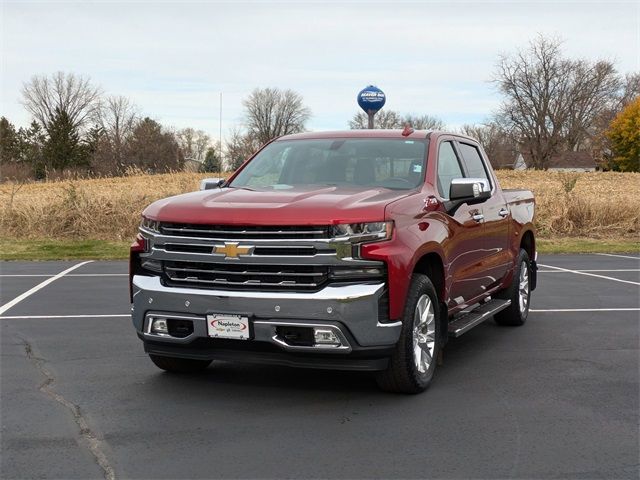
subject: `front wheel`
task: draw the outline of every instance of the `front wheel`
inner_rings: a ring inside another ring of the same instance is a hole
[[[191,373],[201,371],[207,368],[211,362],[210,360],[200,360],[190,359],[171,357],[149,354],[149,356],[153,363],[159,368],[168,372],[177,373]]]
[[[386,391],[401,393],[418,393],[427,389],[433,380],[440,348],[440,311],[438,299],[433,284],[427,276],[422,274],[414,274],[411,283],[402,321],[402,328],[400,338],[390,359],[387,369],[378,374],[377,381],[380,388]]]
[[[529,256],[525,250],[521,249],[518,257],[511,284],[497,295],[497,298],[511,300],[511,305],[494,316],[495,321],[500,325],[511,326],[519,326],[524,324],[528,316],[531,292],[530,278],[531,276],[531,266]]]

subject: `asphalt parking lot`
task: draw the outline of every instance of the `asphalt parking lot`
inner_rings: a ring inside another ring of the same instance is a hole
[[[59,275],[83,262],[0,262],[1,410],[1,478],[639,478],[639,406],[640,255],[586,255],[540,256],[539,288],[534,292],[529,320],[523,328],[503,328],[490,321],[449,343],[432,389],[417,397],[380,393],[369,374],[295,369],[216,363],[203,374],[178,376],[161,373],[147,358],[129,320],[127,262],[91,262]]]

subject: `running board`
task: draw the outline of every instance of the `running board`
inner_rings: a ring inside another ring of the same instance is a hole
[[[511,305],[511,300],[492,299],[473,310],[456,318],[449,323],[448,332],[450,337],[458,337],[491,317]]]

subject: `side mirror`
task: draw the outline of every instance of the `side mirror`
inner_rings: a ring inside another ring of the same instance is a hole
[[[220,188],[224,183],[226,179],[220,178],[205,178],[207,179],[203,179],[200,183],[200,190],[207,190]]]
[[[452,201],[456,201],[463,200],[468,203],[478,203],[490,198],[491,193],[488,181],[484,179],[476,178],[458,178],[452,180],[450,186],[449,199]]]
[[[488,180],[480,178],[456,178],[451,181],[449,195],[449,200],[446,209],[452,215],[458,207],[465,203],[470,205],[484,202],[491,197],[491,189]]]

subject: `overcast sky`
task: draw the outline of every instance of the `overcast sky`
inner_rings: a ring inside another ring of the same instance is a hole
[[[242,100],[255,87],[291,88],[302,94],[313,115],[308,127],[313,130],[344,129],[358,109],[355,98],[360,88],[374,83],[387,93],[387,108],[407,113],[436,115],[451,127],[483,121],[500,102],[490,80],[499,54],[513,52],[539,33],[563,37],[567,56],[614,60],[620,72],[640,71],[640,0],[597,2],[593,1],[363,2],[192,2],[164,1],[144,2],[106,1],[94,2],[12,1],[0,0],[2,41],[1,113],[20,126],[31,121],[20,102],[20,86],[34,74],[48,74],[60,70],[88,76],[107,93],[125,95],[134,101],[141,113],[175,128],[191,126],[218,136],[219,94],[223,93],[223,136],[242,119]]]

